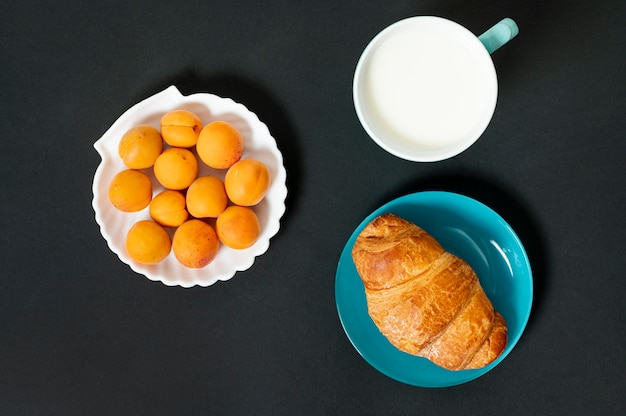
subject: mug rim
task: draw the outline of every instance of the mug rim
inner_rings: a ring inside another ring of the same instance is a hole
[[[498,92],[498,83],[496,71],[490,54],[475,34],[457,22],[439,16],[413,16],[394,22],[377,33],[368,43],[361,54],[356,66],[353,81],[353,101],[358,118],[362,126],[373,141],[386,151],[402,159],[419,162],[431,162],[444,160],[455,156],[463,152],[473,145],[482,135],[491,121],[496,107]],[[361,97],[362,81],[366,66],[375,48],[392,33],[397,31],[405,26],[426,21],[435,22],[440,25],[446,25],[461,34],[471,43],[477,57],[489,72],[488,76],[490,84],[488,89],[492,92],[485,107],[484,117],[476,130],[477,134],[468,136],[444,147],[437,147],[425,152],[417,148],[407,151],[405,146],[399,146],[394,138],[382,137],[384,134],[377,133],[373,123],[365,113],[365,99]]]

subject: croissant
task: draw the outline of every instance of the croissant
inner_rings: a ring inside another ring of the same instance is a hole
[[[369,315],[382,333],[395,347],[407,353],[426,358],[441,367],[451,370],[482,368],[495,360],[504,350],[507,340],[507,328],[503,316],[495,311],[472,268],[464,260],[445,251],[435,238],[416,225],[393,214],[384,214],[371,221],[357,237],[352,252],[352,257],[358,273],[364,285]]]

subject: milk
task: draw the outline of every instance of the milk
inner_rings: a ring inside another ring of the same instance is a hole
[[[436,26],[421,25],[394,31],[374,45],[368,60],[363,82],[363,97],[367,102],[367,111],[377,128],[385,134],[391,134],[402,140],[428,148],[440,148],[454,145],[473,136],[480,135],[493,111],[491,92],[485,94],[485,90],[492,89],[491,72],[484,67],[484,60],[477,59],[476,44],[467,41],[467,35],[448,30],[441,30]]]

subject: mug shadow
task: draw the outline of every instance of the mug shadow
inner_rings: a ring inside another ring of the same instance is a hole
[[[533,302],[531,312],[527,326],[527,331],[532,326],[535,314],[539,313],[548,282],[547,277],[549,273],[549,260],[548,253],[545,243],[546,239],[538,223],[537,219],[528,207],[523,205],[520,198],[514,195],[503,186],[481,177],[464,174],[450,173],[424,176],[406,182],[393,190],[393,194],[384,195],[378,202],[378,206],[403,195],[423,191],[443,191],[457,193],[474,199],[489,207],[501,216],[513,229],[523,244],[530,263],[533,277]]]
[[[287,114],[272,95],[260,85],[234,72],[228,72],[205,75],[199,74],[191,70],[187,70],[181,73],[162,80],[148,87],[141,93],[141,97],[137,97],[137,101],[157,93],[172,85],[176,86],[182,94],[186,96],[195,93],[209,93],[225,98],[229,98],[243,105],[258,116],[261,121],[266,124],[279,149],[283,156],[283,163],[287,173],[286,177],[287,195],[285,202],[286,208],[285,214],[281,219],[281,227],[286,227],[289,222],[289,208],[296,204],[301,175],[299,162],[301,153],[295,131]]]

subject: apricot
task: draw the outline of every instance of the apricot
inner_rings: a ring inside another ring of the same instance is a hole
[[[137,170],[128,169],[119,172],[113,178],[109,186],[108,193],[108,197],[111,203],[119,210],[125,212],[134,212],[139,211],[145,208],[150,204],[152,197],[152,185],[149,177],[144,173]]]
[[[156,159],[161,153],[163,149],[163,140],[158,130],[150,125],[138,125],[128,130],[122,137],[118,146],[118,152],[124,164],[131,169],[145,169],[153,166]]]
[[[163,151],[156,160],[154,166],[154,174],[159,183],[166,188],[174,190],[182,190],[188,187],[195,179],[198,173],[198,162],[195,155],[188,149],[173,147]]]
[[[150,215],[154,221],[163,226],[168,227],[176,227],[180,225],[188,219],[188,212],[186,208],[186,200],[184,195],[180,191],[166,189],[154,197],[150,204],[149,209]]]
[[[227,208],[217,217],[216,224],[216,230],[219,240],[225,245],[234,249],[244,249],[253,245],[257,240],[261,232],[260,223],[256,214],[251,208],[242,206],[232,205]]]
[[[225,176],[224,182],[226,191],[229,198],[234,204],[244,206],[252,206],[258,204],[264,197],[270,185],[271,180],[269,170],[263,162],[253,158],[247,158],[239,161],[229,168]]]
[[[157,264],[166,258],[169,254],[171,250],[171,240],[169,235],[163,227],[151,220],[142,220],[135,223],[130,229],[127,234],[125,245],[127,252],[132,259],[138,262],[146,264]]]
[[[207,125],[201,130],[196,145],[196,149],[199,157],[207,166],[217,169],[227,169],[242,158],[244,146],[243,136],[234,126],[227,122],[221,121],[216,121]]]
[[[212,262],[216,256],[219,248],[219,241],[216,233],[213,227],[209,224],[199,219],[191,219],[180,225],[175,231],[172,242],[172,249],[177,260],[184,266],[190,268],[201,268],[206,266]]]
[[[182,109],[178,109],[169,112],[163,115],[160,122],[161,134],[166,143],[174,147],[188,148],[195,145],[202,127],[201,119],[194,113],[190,111]]]
[[[186,196],[186,203],[189,213],[196,218],[215,218],[225,209],[228,204],[228,199],[224,185],[221,179],[215,176],[203,176],[196,179],[188,188]]]

